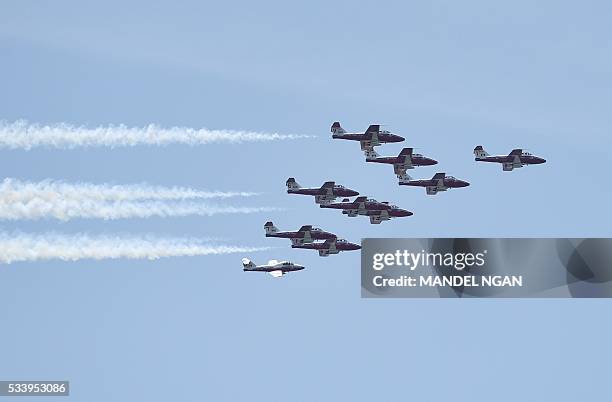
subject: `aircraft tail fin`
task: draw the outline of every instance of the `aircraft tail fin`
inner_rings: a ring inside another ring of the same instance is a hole
[[[398,174],[399,182],[400,183],[406,183],[410,182],[413,178],[405,172],[403,174],[399,175]]]
[[[264,224],[264,227],[266,234],[272,234],[278,232],[278,228],[275,226],[274,226],[273,222],[269,221]]]
[[[364,150],[364,153],[366,157],[366,159],[374,159],[379,157],[379,154],[372,148],[373,149],[368,149]]]
[[[288,189],[300,189],[301,187],[295,180],[293,177],[291,177],[287,179],[286,184]]]
[[[253,268],[256,266],[250,259],[246,258],[242,258],[242,261],[243,267],[245,270],[249,268]]]
[[[343,134],[347,132],[341,127],[340,123],[336,121],[336,122],[333,123],[331,127],[331,132],[333,135],[338,134]]]
[[[475,147],[473,152],[476,157],[481,158],[489,156],[489,155],[484,149],[481,145],[479,145]]]

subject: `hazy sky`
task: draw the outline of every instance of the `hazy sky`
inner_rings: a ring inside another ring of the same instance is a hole
[[[18,1],[0,5],[0,120],[97,126],[111,124],[204,127],[313,135],[317,138],[263,144],[149,147],[104,149],[0,151],[0,176],[26,180],[59,179],[94,183],[176,185],[208,190],[264,192],[261,196],[231,203],[286,208],[284,212],[205,217],[98,220],[0,222],[1,231],[216,237],[238,244],[279,247],[247,255],[260,264],[273,258],[296,260],[308,269],[279,279],[242,271],[241,255],[172,258],[154,261],[44,262],[0,265],[0,379],[70,379],[72,399],[93,402],[114,400],[179,401],[406,401],[608,400],[610,305],[608,300],[360,300],[359,252],[321,258],[306,250],[291,250],[288,241],[264,238],[263,224],[268,220],[287,230],[313,223],[355,242],[364,237],[489,236],[610,236],[609,160],[612,92],[611,5],[606,2],[515,1],[504,6],[483,1],[371,2],[364,6],[351,2],[161,2],[52,2]],[[408,140],[376,149],[382,155],[395,155],[406,145],[440,161],[440,165],[409,171],[415,178],[428,178],[440,170],[471,182],[471,186],[428,197],[423,189],[398,187],[390,166],[366,164],[356,143],[330,140],[329,125],[337,119],[352,132],[379,121]],[[414,216],[377,224],[316,207],[311,198],[286,195],[285,180],[290,176],[310,187],[331,179],[382,201],[388,200],[414,212]],[[500,166],[474,163],[472,149],[480,143],[491,153],[504,153],[520,146],[547,159],[549,163],[506,173]]]

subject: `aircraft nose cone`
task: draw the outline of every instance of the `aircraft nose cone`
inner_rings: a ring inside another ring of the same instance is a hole
[[[353,244],[351,247],[352,250],[357,250],[361,249],[361,246],[356,244]]]
[[[470,185],[470,183],[465,181],[461,181],[460,185],[462,186],[460,187],[466,187]]]
[[[438,164],[438,161],[436,160],[430,159],[429,158],[427,162],[429,166],[430,165],[434,165]]]
[[[359,192],[352,190],[348,190],[347,192],[348,196],[355,196],[359,195]]]
[[[399,216],[403,217],[412,216],[413,214],[413,212],[406,210],[400,210],[399,212]]]
[[[541,164],[546,162],[547,161],[543,158],[537,158],[536,160],[538,164]]]
[[[405,138],[398,135],[394,135],[394,138],[395,142],[401,142],[405,140]]]

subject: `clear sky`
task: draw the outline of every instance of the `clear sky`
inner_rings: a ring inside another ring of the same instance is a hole
[[[0,222],[1,230],[145,234],[226,238],[235,243],[279,248],[249,255],[258,264],[277,257],[307,265],[307,270],[276,280],[266,275],[243,273],[239,255],[163,259],[157,261],[45,262],[0,266],[0,379],[70,379],[73,400],[84,401],[424,401],[609,400],[610,304],[609,300],[360,300],[359,252],[321,258],[305,250],[291,250],[285,240],[264,238],[263,223],[272,219],[281,230],[314,223],[356,242],[362,237],[493,236],[610,236],[609,162],[612,89],[610,2],[513,1],[503,5],[486,1],[374,2],[203,2],[55,2],[11,1],[0,4],[0,119],[49,123],[187,126],[315,135],[313,139],[262,144],[150,147],[115,149],[0,151],[0,176],[34,181],[48,178],[97,183],[176,185],[215,190],[264,192],[248,203],[288,208],[285,212],[195,218]],[[356,143],[330,140],[329,125],[338,119],[347,130],[363,130],[372,122],[384,123],[408,141],[379,147],[379,154],[395,155],[406,145],[440,161],[439,166],[412,170],[410,175],[425,179],[442,170],[473,185],[427,198],[424,189],[398,187],[390,166],[366,165]],[[286,195],[285,180],[290,176],[312,187],[329,179],[416,212],[414,216],[371,226],[364,217],[349,219],[336,211],[318,209],[310,198]],[[475,164],[471,150],[480,143],[491,153],[503,153],[520,146],[547,159],[548,163],[505,174],[498,165]]]

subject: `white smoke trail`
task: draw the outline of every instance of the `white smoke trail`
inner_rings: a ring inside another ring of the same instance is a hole
[[[0,232],[0,263],[8,264],[13,262],[58,259],[66,261],[74,261],[82,259],[96,259],[94,260],[125,258],[130,259],[158,259],[163,257],[198,256],[214,254],[245,253],[265,250],[269,247],[254,247],[206,244],[202,239],[137,237],[99,236],[94,237],[84,234],[67,235],[54,233],[36,234],[11,234]]]
[[[254,192],[237,192],[203,191],[182,187],[170,187],[152,186],[144,184],[120,185],[78,183],[72,184],[59,181],[46,180],[41,182],[25,182],[15,179],[8,178],[0,182],[0,203],[27,202],[34,200],[52,201],[57,199],[110,201],[151,200],[170,200],[203,199],[241,197],[248,197],[258,195]]]
[[[263,142],[281,140],[289,140],[312,137],[304,135],[269,133],[245,131],[197,129],[182,127],[163,128],[152,124],[141,128],[122,125],[101,126],[94,128],[79,127],[64,123],[49,125],[42,125],[30,123],[24,120],[13,122],[0,121],[0,148],[19,149],[29,149],[41,146],[68,149],[79,147],[124,147],[141,145],[158,146],[177,144],[196,146],[217,143]]]
[[[210,205],[201,203],[187,202],[139,201],[111,201],[59,199],[51,200],[34,199],[26,202],[7,202],[0,199],[0,220],[38,219],[45,218],[53,218],[66,221],[77,218],[93,218],[109,220],[133,218],[166,217],[179,217],[191,215],[210,216],[221,214],[246,214],[264,212],[278,211],[280,209],[273,207],[243,207]]]

